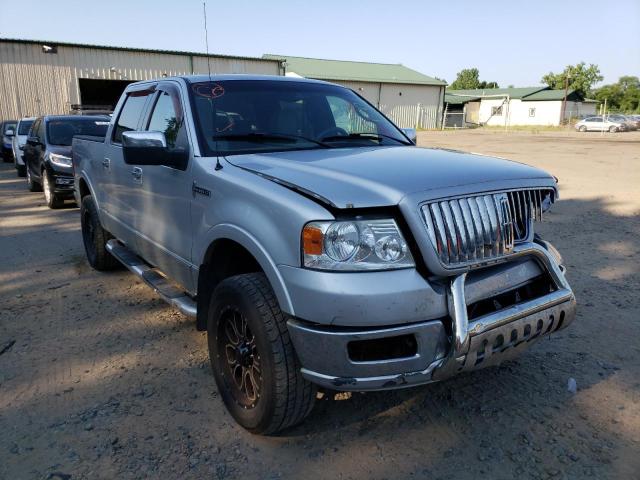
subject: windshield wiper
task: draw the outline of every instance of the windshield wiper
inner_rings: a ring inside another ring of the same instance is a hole
[[[272,133],[250,132],[252,133],[238,134],[232,134],[214,135],[213,140],[233,140],[255,142],[259,142],[257,143],[273,140],[279,140],[277,141],[286,140],[291,141],[302,140],[316,144],[325,148],[331,148],[331,146],[321,141],[302,136],[278,133]]]
[[[321,141],[349,140],[354,139],[367,139],[376,140],[380,142],[384,139],[390,139],[404,145],[412,145],[411,143],[402,140],[388,135],[376,133],[360,132],[355,133],[351,133],[347,136],[339,135],[333,135],[321,138]]]

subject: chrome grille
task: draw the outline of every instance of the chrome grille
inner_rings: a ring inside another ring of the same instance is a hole
[[[460,266],[498,258],[510,254],[515,243],[524,241],[529,238],[533,221],[542,219],[542,213],[553,201],[553,189],[528,189],[470,196],[460,198],[446,199],[428,203],[422,206],[422,210],[430,239],[442,263],[448,266]]]

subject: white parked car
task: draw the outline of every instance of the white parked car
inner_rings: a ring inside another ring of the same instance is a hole
[[[26,168],[23,156],[25,147],[30,129],[36,117],[26,117],[28,118],[23,118],[18,122],[15,134],[12,140],[12,144],[14,163],[18,176],[24,177],[26,174]]]
[[[592,117],[588,117],[576,123],[575,127],[579,132],[596,131],[605,131],[614,132],[623,131],[626,129],[624,123],[618,122],[605,118],[604,120],[602,116],[594,116]]]

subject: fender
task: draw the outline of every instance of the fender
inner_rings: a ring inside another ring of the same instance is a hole
[[[226,239],[231,240],[236,242],[246,249],[256,260],[264,272],[271,285],[277,298],[282,311],[291,315],[295,315],[294,310],[290,296],[277,265],[259,241],[249,232],[235,225],[223,223],[212,227],[199,241],[194,247],[192,258],[197,261],[197,265],[202,265],[208,248],[215,240]],[[194,284],[197,284],[198,271],[195,271]]]
[[[83,169],[80,173],[75,175],[74,190],[74,194],[76,198],[79,207],[81,202],[79,184],[80,180],[84,180],[88,187],[90,192],[90,194],[93,198],[97,208],[100,216],[101,210],[98,199],[95,193],[95,190],[91,181],[85,171]]]

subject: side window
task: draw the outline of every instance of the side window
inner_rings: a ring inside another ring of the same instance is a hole
[[[136,129],[149,94],[148,90],[143,92],[133,92],[127,96],[127,98],[121,110],[116,124],[113,133],[112,139],[114,143],[121,143],[123,132],[135,130]]]
[[[331,96],[327,96],[327,100],[333,116],[336,127],[344,129],[348,133],[377,133],[377,129],[376,124],[363,116],[364,111],[359,111],[355,105],[339,97]]]
[[[38,136],[38,132],[39,126],[41,122],[41,119],[37,118],[39,119],[36,119],[31,128],[29,131],[29,135],[32,136]]]
[[[40,141],[44,143],[45,141],[45,123],[44,119],[40,119],[36,129],[35,127],[34,130],[35,134],[39,139]]]
[[[182,147],[186,146],[186,138],[183,126],[183,117],[179,99],[177,96],[161,91],[157,99],[146,130],[153,131],[159,131],[165,134],[168,146],[174,148],[177,146]]]

